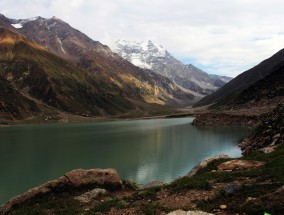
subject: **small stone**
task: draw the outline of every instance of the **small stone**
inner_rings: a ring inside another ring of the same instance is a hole
[[[224,204],[219,206],[220,208],[220,209],[224,210],[227,209],[227,205]]]
[[[265,153],[265,154],[270,153],[275,151],[276,147],[277,146],[269,146],[265,147],[259,150],[261,151]]]
[[[246,202],[249,202],[257,200],[257,198],[249,197],[246,199]]]
[[[274,134],[273,139],[279,139],[280,137],[280,133],[279,133],[275,135]]]

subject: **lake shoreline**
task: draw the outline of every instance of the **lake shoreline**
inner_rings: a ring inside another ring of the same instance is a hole
[[[19,125],[31,125],[52,124],[66,124],[81,123],[102,122],[126,121],[154,119],[180,118],[189,117],[193,117],[196,115],[193,113],[177,113],[179,114],[159,115],[153,116],[133,117],[86,117],[78,115],[69,115],[73,117],[67,119],[53,120],[44,120],[36,122],[27,120],[13,121],[9,121],[10,124],[4,124],[0,122],[0,128],[3,127]]]

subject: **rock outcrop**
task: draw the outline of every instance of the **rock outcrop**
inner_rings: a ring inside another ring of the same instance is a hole
[[[252,169],[256,169],[262,167],[266,163],[258,161],[254,161],[240,160],[235,159],[223,163],[218,166],[217,169],[220,171],[231,171],[235,170]]]
[[[100,187],[111,189],[118,189],[122,187],[122,183],[120,178],[115,169],[94,169],[86,170],[82,169],[78,169],[67,173],[63,176],[57,179],[48,182],[42,185],[32,189],[8,201],[7,203],[0,207],[0,214],[3,215],[7,214],[12,208],[16,206],[24,203],[27,201],[42,195],[71,190],[76,190],[83,189],[87,187],[93,188]]]
[[[279,145],[284,143],[284,108],[283,104],[279,104],[273,111],[265,115],[262,123],[254,129],[248,137],[244,139],[240,146],[243,152],[243,154],[248,154],[255,151],[272,152]]]
[[[200,169],[204,168],[211,162],[215,160],[221,159],[225,159],[230,157],[228,155],[220,154],[221,155],[217,155],[213,157],[204,159],[197,164],[186,176],[191,177],[197,173]]]

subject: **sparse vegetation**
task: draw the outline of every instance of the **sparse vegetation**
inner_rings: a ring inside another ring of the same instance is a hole
[[[51,210],[55,215],[74,215],[78,214],[82,212],[82,208],[80,202],[77,201],[72,198],[64,196],[65,197],[60,197],[48,196],[50,197],[45,197],[26,202],[25,204],[21,205],[16,208],[10,213],[8,214],[13,215],[49,215]]]
[[[97,204],[94,208],[90,209],[86,214],[87,215],[94,215],[98,212],[107,212],[111,210],[111,208],[115,207],[116,208],[122,208],[126,206],[118,199],[114,199],[109,201],[108,201]]]
[[[165,212],[167,213],[173,210],[157,203],[149,203],[147,204],[142,204],[140,207],[140,211],[145,215],[156,215],[162,213],[160,212]]]
[[[135,182],[131,180],[129,180],[125,179],[127,180],[122,180],[122,182],[124,189],[135,190],[137,190],[139,187],[139,185]]]

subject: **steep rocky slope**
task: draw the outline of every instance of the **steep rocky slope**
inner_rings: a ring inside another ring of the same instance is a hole
[[[227,105],[231,103],[235,103],[236,104],[243,101],[247,100],[248,102],[248,97],[254,98],[256,92],[252,92],[257,88],[262,87],[261,92],[274,90],[271,85],[277,84],[273,81],[277,80],[276,76],[283,77],[283,71],[282,66],[284,62],[284,48],[274,55],[251,69],[243,73],[238,76],[221,88],[216,92],[204,98],[198,102],[195,106],[198,107],[198,106],[213,105],[213,103],[215,107]],[[273,71],[274,73],[273,77],[265,77],[272,73]],[[259,83],[255,83],[260,80],[263,79],[263,81]],[[262,82],[267,83],[262,86]],[[271,83],[269,85],[268,83],[271,81]],[[279,92],[283,92],[280,89]],[[284,79],[280,80],[280,82]],[[254,86],[252,85],[257,84]],[[273,95],[274,93],[270,94]],[[263,88],[266,87],[266,89]],[[268,97],[271,98],[271,96]]]
[[[0,76],[0,123],[5,123],[5,121],[13,120],[15,119],[19,120],[36,114],[39,113],[39,109],[35,103],[22,95],[15,89],[11,83]]]
[[[118,85],[95,74],[90,74],[85,71],[79,69],[58,57],[50,53],[42,47],[20,35],[0,27],[0,75],[22,93],[41,101],[50,106],[66,111],[82,115],[96,115],[113,114],[126,111],[134,108],[130,101],[126,99]],[[136,95],[128,94],[130,98]]]
[[[239,95],[227,104],[228,107],[236,109],[243,108],[248,108],[256,106],[261,106],[271,104],[276,104],[284,100],[284,62],[283,62],[269,74],[265,77],[261,79],[246,89],[242,91]]]
[[[142,42],[120,40],[116,42],[116,46],[113,50],[125,59],[131,62],[135,65],[145,69],[150,69],[157,73],[167,77],[174,81],[178,85],[183,88],[202,95],[207,95],[215,91],[229,81],[231,78],[214,75],[210,75],[198,68],[190,64],[186,65],[176,59],[164,48],[160,45],[155,45],[152,41]]]

